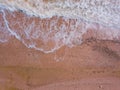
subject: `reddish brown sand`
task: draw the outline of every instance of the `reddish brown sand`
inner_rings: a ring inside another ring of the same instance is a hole
[[[0,46],[0,90],[120,90],[120,44],[118,41],[100,40],[95,38],[94,36],[92,39],[89,31],[88,32],[85,36],[84,34],[83,42],[82,44],[72,48],[69,48],[65,46],[53,53],[47,54],[44,53],[33,49],[29,49],[26,47],[19,41],[13,37],[6,43],[1,43]],[[59,59],[57,62],[55,58]],[[90,35],[89,37],[85,37],[89,35]]]

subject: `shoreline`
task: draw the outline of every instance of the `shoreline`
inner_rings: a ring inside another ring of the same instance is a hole
[[[1,24],[0,39],[4,38],[9,42],[0,43],[0,90],[54,90],[94,90],[120,90],[120,46],[120,34],[119,30],[112,30],[109,28],[102,28],[97,24],[94,26],[89,25],[88,29],[84,34],[84,27],[87,25],[84,23],[80,23],[73,19],[67,20],[66,21],[62,18],[55,17],[50,19],[41,19],[33,17],[29,17],[20,12],[9,13],[6,11],[4,16],[3,13],[0,13],[0,20]],[[36,47],[42,48],[46,50],[53,48],[57,46],[64,45],[57,50],[51,53],[45,53],[41,51],[37,50],[33,48],[28,48],[27,46],[36,45]],[[10,28],[15,35],[8,37],[4,31]],[[65,29],[60,27],[65,25]],[[19,41],[17,37],[21,37]],[[76,45],[72,47],[68,45]],[[110,85],[106,84],[106,83],[110,82]],[[5,20],[9,22],[10,23],[6,23]]]

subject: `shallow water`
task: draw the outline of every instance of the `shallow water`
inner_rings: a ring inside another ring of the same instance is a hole
[[[26,47],[31,48],[42,51],[45,53],[48,53],[53,52],[58,49],[65,45],[71,47],[82,44],[82,35],[86,33],[88,29],[92,27],[96,30],[101,30],[101,32],[105,33],[106,36],[111,40],[115,38],[118,38],[120,34],[120,2],[119,0],[113,1],[115,0],[79,0],[74,0],[76,1],[70,0],[49,0],[51,1],[45,0],[0,0],[0,29],[0,42],[5,42],[9,41],[10,37],[14,36],[23,43]]]

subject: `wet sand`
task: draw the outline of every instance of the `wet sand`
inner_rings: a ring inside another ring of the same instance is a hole
[[[22,43],[17,40],[13,38],[10,42],[2,44],[0,44],[0,89],[3,90],[62,90],[113,90],[119,90],[120,88],[119,86],[120,82],[120,43],[119,43],[112,41],[93,40],[93,39],[86,40],[82,45],[72,48],[64,47],[54,53],[49,54],[45,54],[39,51],[38,51],[31,49],[26,48]],[[60,60],[55,60],[56,56]]]
[[[4,43],[0,43],[0,90],[120,90],[120,86],[119,88],[120,82],[120,41],[118,37],[118,39],[110,40],[106,40],[110,37],[104,35],[100,32],[96,32],[89,29],[87,33],[83,35],[83,43],[74,47],[71,48],[67,46],[64,46],[52,53],[47,54],[43,52],[35,50],[35,49],[28,48],[19,41],[13,36],[12,36],[8,42]],[[8,14],[8,19],[12,24],[12,20],[15,21],[13,18],[9,17],[10,15]],[[16,23],[16,26],[10,28],[19,28],[19,27]],[[24,15],[22,15],[18,13],[18,17],[20,17]],[[51,43],[50,46],[51,48]]]

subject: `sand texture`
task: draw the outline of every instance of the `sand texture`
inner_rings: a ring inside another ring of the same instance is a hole
[[[37,44],[36,47],[43,48],[43,50],[48,51],[55,47],[56,43],[56,42],[51,39],[52,41],[48,40],[46,44],[45,45],[44,40],[40,39],[41,40],[35,39],[31,39],[31,37],[28,38],[23,30],[24,30],[24,28],[19,26],[24,26],[22,25],[28,26],[33,21],[35,21],[36,25],[40,20],[40,19],[32,17],[28,17],[22,14],[22,12],[14,12],[14,14],[12,14],[6,11],[6,18],[9,22],[9,28],[18,33],[18,37],[15,36],[16,34],[4,36],[6,41],[4,43],[0,43],[0,90],[120,90],[120,37],[115,35],[111,30],[107,28],[103,29],[99,28],[99,26],[96,26],[96,28],[91,27],[84,33],[80,34],[83,38],[79,37],[76,36],[75,39],[80,38],[80,43],[77,42],[79,41],[72,41],[73,47],[70,47],[71,43],[67,43],[62,41],[63,40],[62,38],[58,39],[59,43],[57,42],[60,47],[54,51],[52,52],[47,53],[41,50],[35,50],[37,49],[33,47],[31,48],[27,46],[31,45],[31,41],[32,41]],[[4,30],[8,29],[7,25],[3,16],[5,16],[4,13],[0,13],[0,23],[3,25],[1,26]],[[58,18],[54,17],[50,19],[41,19],[42,23],[49,22],[52,20],[56,20]],[[61,16],[61,20],[60,17],[57,23],[57,29],[63,22],[65,23],[64,18],[63,20]],[[53,37],[56,32],[53,32],[49,37]],[[78,26],[79,30],[82,26],[84,26],[85,23],[81,24],[83,25]],[[43,23],[43,26],[44,30],[47,30],[45,25]],[[13,23],[17,21],[20,23],[13,24]],[[35,28],[34,27],[32,32],[34,32]],[[105,32],[108,30],[109,34]],[[42,31],[47,33],[48,31]],[[31,33],[27,36],[32,35]],[[3,35],[3,31],[2,34],[0,35]],[[69,29],[68,32],[70,32]],[[7,30],[6,33],[8,33]],[[30,18],[32,19],[27,19]],[[73,22],[74,24],[74,19]],[[49,24],[48,27],[49,29]]]

